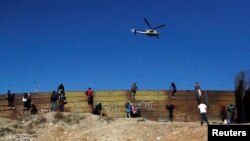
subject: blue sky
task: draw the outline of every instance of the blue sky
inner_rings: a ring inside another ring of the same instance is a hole
[[[6,93],[9,89],[13,92],[35,92],[35,83],[40,85],[38,91],[46,92],[55,90],[60,83],[64,83],[66,91],[81,91],[91,87],[95,90],[128,90],[133,82],[137,83],[139,90],[167,90],[173,80],[176,84],[178,89],[187,90],[193,90],[195,82],[200,82],[202,89],[210,90],[234,90],[234,78],[237,72],[244,70],[249,70],[250,64],[249,58],[250,54],[250,1],[246,0],[133,0],[17,0],[0,0],[0,7],[0,89],[0,93]],[[144,29],[148,27],[142,18],[146,17],[152,27],[166,23],[166,27],[158,29],[161,33],[159,39],[129,32],[131,28]]]

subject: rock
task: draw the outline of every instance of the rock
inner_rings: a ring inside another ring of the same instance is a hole
[[[155,138],[158,140],[159,140],[162,138],[160,137]]]

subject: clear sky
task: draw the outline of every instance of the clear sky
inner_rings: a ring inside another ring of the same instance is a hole
[[[91,87],[95,90],[128,90],[133,82],[137,83],[139,90],[168,90],[172,81],[176,83],[177,89],[186,90],[193,90],[195,82],[199,82],[202,89],[211,90],[234,90],[234,80],[236,73],[242,70],[249,70],[250,64],[250,0],[244,0],[21,0],[0,0],[0,93],[6,93],[8,89],[14,92],[34,92],[36,83],[40,85],[37,91],[46,92],[56,90],[59,84],[63,83],[66,91],[81,91]],[[163,24],[167,25],[159,30],[161,34],[159,39],[140,34],[134,34],[130,32],[131,27],[140,30],[148,28],[143,17],[148,19],[149,23],[154,27]]]

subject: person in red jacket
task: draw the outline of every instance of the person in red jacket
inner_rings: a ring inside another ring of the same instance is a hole
[[[89,87],[87,91],[85,93],[88,99],[88,104],[91,105],[93,104],[93,92],[91,88]]]

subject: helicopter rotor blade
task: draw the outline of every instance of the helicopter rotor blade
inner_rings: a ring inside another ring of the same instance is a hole
[[[154,29],[161,28],[165,26],[166,25],[161,25],[159,26],[158,26],[152,29]]]
[[[144,18],[145,21],[149,28],[152,29],[152,28],[148,22],[146,18]]]

